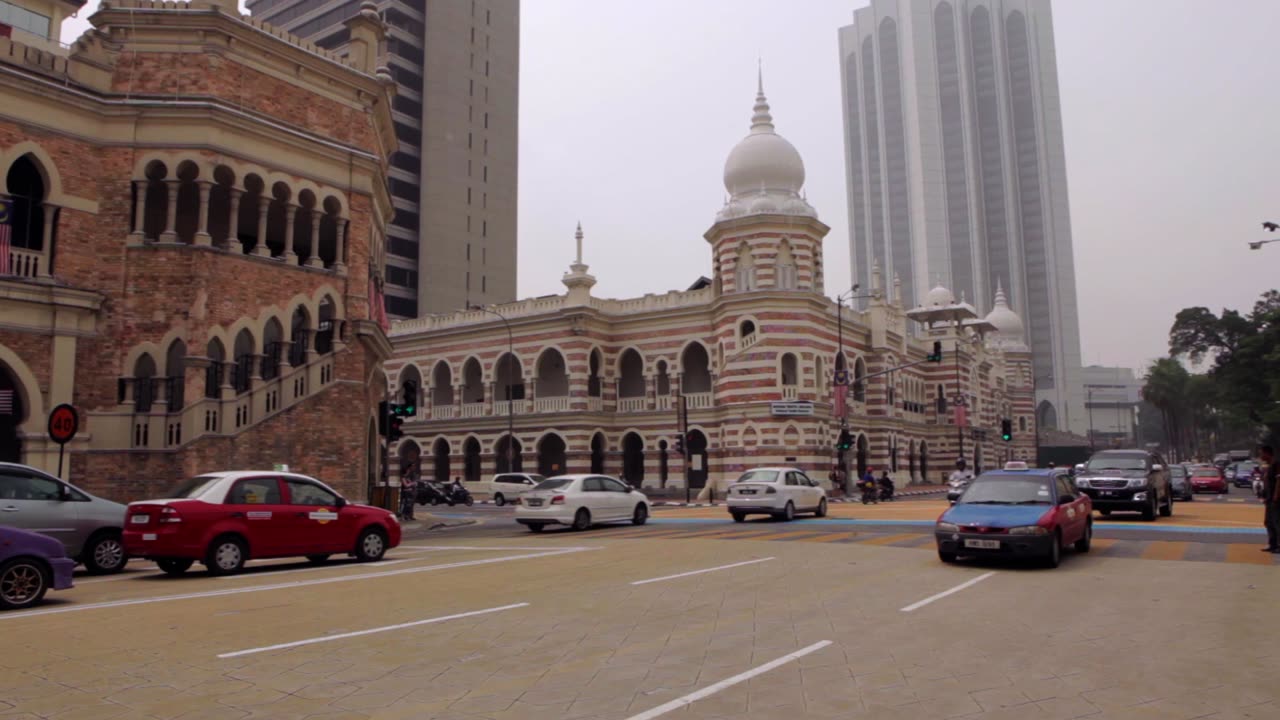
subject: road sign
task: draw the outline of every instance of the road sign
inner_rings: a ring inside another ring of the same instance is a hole
[[[60,404],[54,408],[50,414],[48,422],[48,432],[49,438],[59,445],[63,445],[73,439],[78,430],[78,412],[71,404]]]
[[[814,404],[810,401],[786,401],[782,402],[771,402],[771,415],[776,416],[796,417],[803,416],[813,416],[815,412]]]

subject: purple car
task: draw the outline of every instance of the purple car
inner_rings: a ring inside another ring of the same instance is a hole
[[[75,561],[66,557],[66,552],[62,542],[44,535],[14,528],[0,526],[0,609],[24,609],[38,604],[51,586],[57,590],[72,588]]]

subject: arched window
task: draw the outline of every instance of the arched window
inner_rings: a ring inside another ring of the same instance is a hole
[[[6,179],[9,196],[6,221],[10,234],[8,257],[0,259],[0,273],[26,277],[49,274],[48,255],[45,245],[47,224],[52,241],[52,217],[46,219],[46,214],[55,210],[44,205],[47,190],[43,174],[34,160],[27,154],[16,160],[9,168]]]
[[[623,398],[638,397],[644,397],[646,389],[643,368],[644,362],[637,350],[629,348],[623,354],[619,363],[620,376],[618,383],[618,395]]]
[[[464,404],[472,404],[484,402],[484,390],[480,363],[476,358],[472,357],[465,362],[463,368],[463,396],[462,400]]]
[[[313,231],[318,234],[319,226],[316,215],[317,200],[313,192],[307,188],[298,193],[298,200],[293,221],[293,245],[296,249],[297,263],[317,267],[322,266],[316,248],[312,247]]]
[[[318,321],[316,329],[315,348],[316,353],[320,355],[330,354],[333,350],[336,331],[336,308],[333,300],[328,294],[321,299],[318,311]]]
[[[205,397],[211,399],[218,399],[221,395],[221,386],[223,381],[226,355],[225,350],[220,340],[213,338],[207,344],[206,353],[209,363],[205,375]]]
[[[855,358],[853,378],[853,388],[854,400],[860,402],[864,402],[866,398],[866,377],[867,373],[865,361],[862,357]],[[891,383],[889,401],[890,405],[894,404],[892,395],[893,389]]]
[[[235,360],[233,386],[237,394],[247,393],[251,388],[251,382],[255,349],[254,340],[251,333],[246,329],[242,329],[236,336],[233,349]]]
[[[447,362],[440,360],[435,366],[432,372],[432,407],[449,407],[454,405],[454,393],[452,383],[452,371]]]
[[[756,289],[756,279],[754,261],[749,246],[744,242],[739,252],[735,269],[735,283],[737,292],[746,292]]]
[[[154,383],[157,370],[154,359],[147,353],[143,353],[135,362],[133,371],[134,385],[134,403],[136,412],[145,413],[150,412],[153,404],[154,396]]]
[[[177,190],[174,226],[177,241],[190,244],[194,242],[199,224],[200,190],[197,181],[199,174],[199,167],[192,161],[182,161],[177,168],[178,186]]]
[[[784,353],[781,358],[781,374],[780,378],[782,386],[796,386],[798,383],[797,361],[795,355],[791,353]]]
[[[699,343],[690,343],[683,353],[681,359],[682,390],[685,394],[711,392],[710,360],[704,347]]]
[[[1025,416],[1019,416],[1019,426],[1020,432],[1026,432],[1027,428],[1027,421]]]
[[[536,367],[537,372],[536,393],[538,398],[557,397],[566,397],[569,393],[569,389],[566,365],[563,355],[557,350],[553,348],[548,348],[539,356]]]
[[[797,271],[790,244],[787,240],[783,240],[776,261],[776,267],[775,284],[778,289],[795,289],[797,285]]]
[[[305,364],[310,344],[311,335],[310,322],[307,311],[304,306],[299,306],[292,314],[290,322],[290,336],[289,363],[292,368]]]
[[[522,378],[522,366],[518,358],[510,353],[506,353],[501,356],[496,364],[494,372],[494,400],[521,400],[525,398]]]
[[[259,246],[266,227],[266,215],[270,199],[266,195],[265,183],[261,177],[250,173],[244,179],[244,191],[238,208],[234,236],[239,242],[241,251],[245,254],[253,253]],[[265,249],[259,254],[266,254]],[[150,214],[150,203],[147,210]]]
[[[752,320],[747,319],[742,321],[739,326],[739,337],[742,345],[747,346],[755,342],[756,326]]]
[[[656,393],[658,397],[670,396],[670,378],[668,372],[668,367],[665,360],[659,360],[657,364]]]
[[[270,318],[266,324],[263,337],[263,355],[260,375],[265,381],[279,377],[281,361],[283,353],[283,329],[280,322],[275,318]]]
[[[180,340],[174,340],[170,345],[166,355],[166,394],[169,412],[180,412],[184,406],[184,396],[186,345]]]
[[[588,396],[593,397],[600,397],[602,393],[602,385],[600,375],[601,358],[598,350],[593,350],[590,355],[589,360],[588,391]]]

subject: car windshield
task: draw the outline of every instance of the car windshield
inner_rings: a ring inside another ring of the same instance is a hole
[[[1192,473],[1194,477],[1212,477],[1216,478],[1219,477],[1219,471],[1213,467],[1199,467],[1194,469]]]
[[[561,477],[543,480],[532,489],[537,490],[554,490],[564,488],[568,486],[573,482],[573,478]]]
[[[1250,473],[1257,467],[1258,467],[1256,463],[1249,462],[1247,463],[1237,463],[1235,467],[1237,473]]]
[[[1186,469],[1180,466],[1175,466],[1170,469],[1171,477],[1178,478],[1185,477],[1187,473]]]
[[[183,481],[171,489],[164,497],[174,499],[187,499],[199,497],[221,478],[214,476],[198,476],[193,478]]]
[[[736,483],[746,483],[750,482],[767,483],[775,483],[780,473],[775,470],[754,470],[746,472],[737,479]]]
[[[1087,470],[1091,471],[1114,470],[1143,470],[1146,466],[1146,458],[1141,455],[1100,455],[1090,459],[1087,465]]]
[[[1049,479],[1038,477],[1029,477],[1021,478],[1004,476],[978,477],[959,500],[959,504],[1002,504],[1014,505],[1031,504],[1052,504],[1055,499],[1051,490],[1052,484]]]

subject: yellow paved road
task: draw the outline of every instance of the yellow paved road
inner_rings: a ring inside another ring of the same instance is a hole
[[[1262,523],[1262,507],[1254,504],[1199,500],[1175,503],[1173,518],[1159,518],[1158,524],[1193,527],[1259,527]],[[858,504],[831,504],[829,513],[830,517],[881,520],[905,520],[909,521],[934,520],[950,506],[945,499],[915,500],[866,505]],[[728,518],[728,510],[722,506],[706,508],[659,508],[655,510],[659,516],[702,518]],[[1110,518],[1117,522],[1142,522],[1136,513],[1115,513]]]

